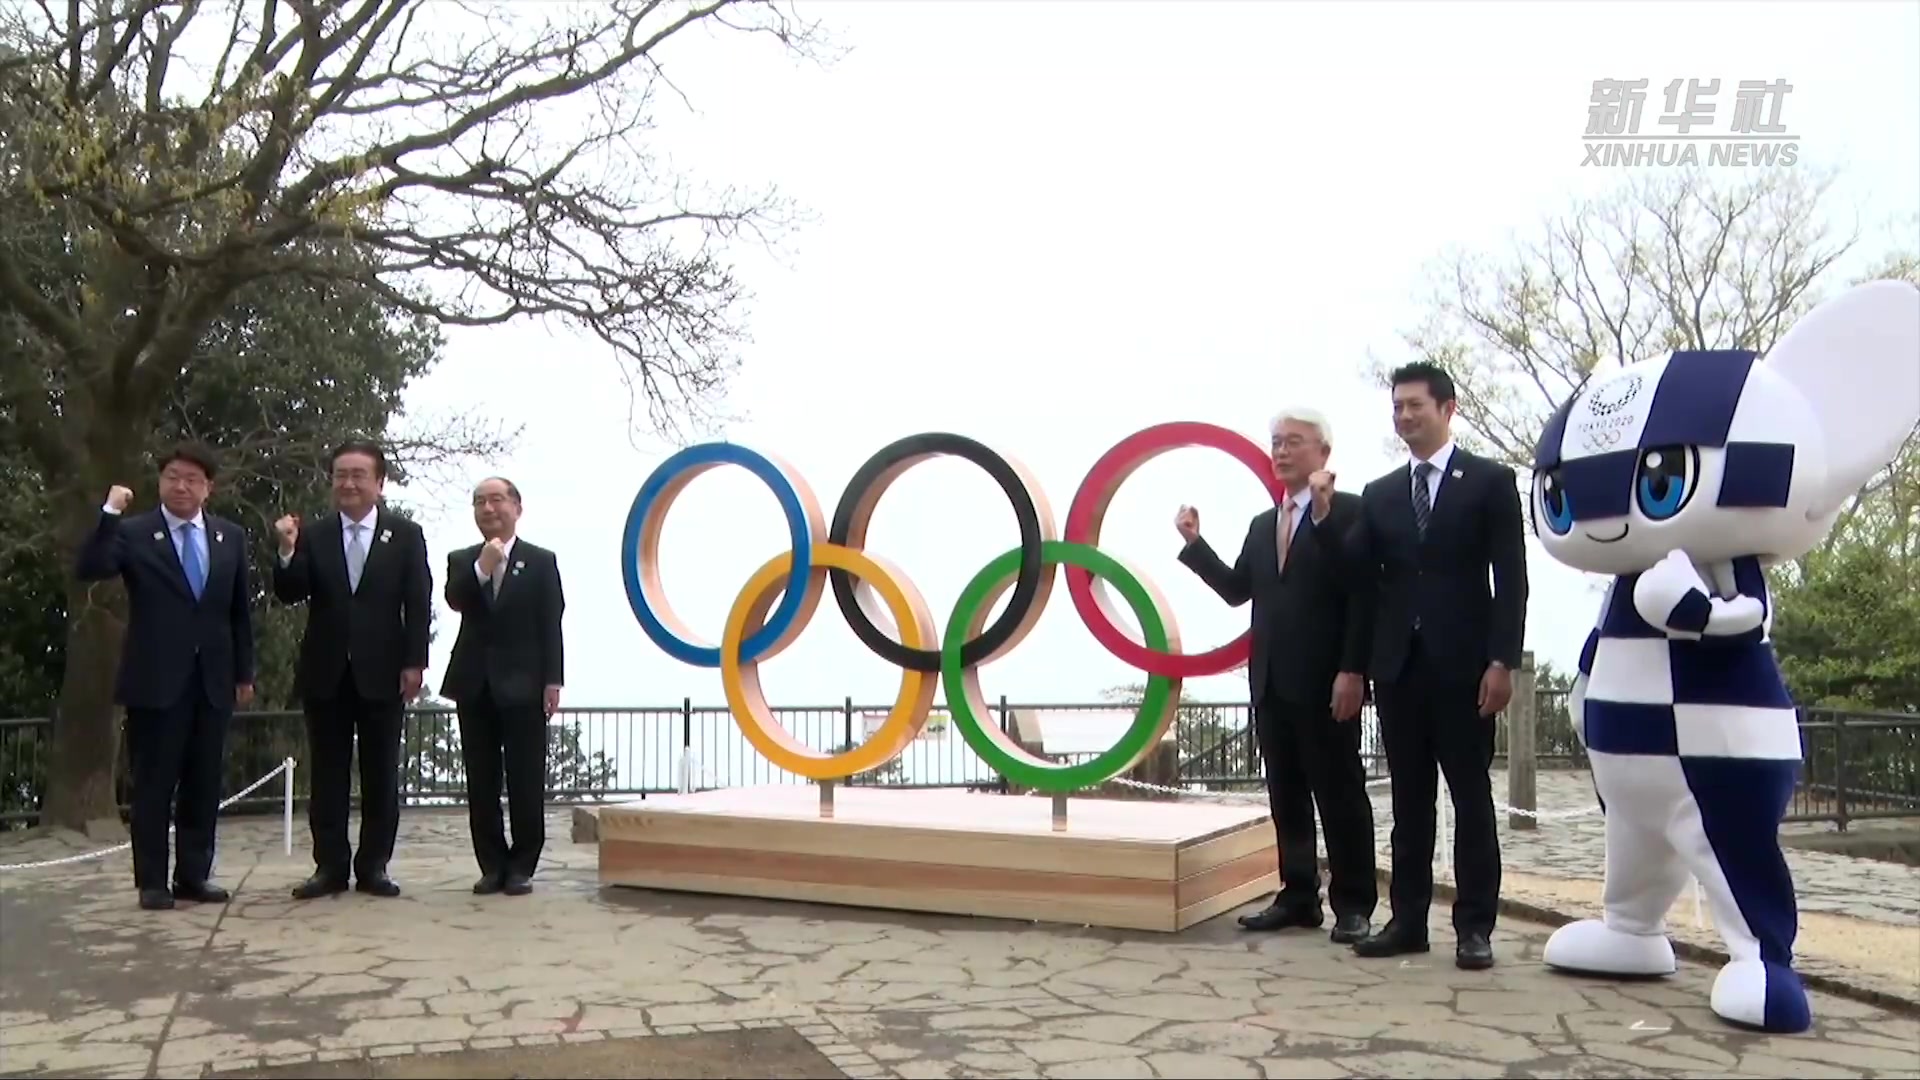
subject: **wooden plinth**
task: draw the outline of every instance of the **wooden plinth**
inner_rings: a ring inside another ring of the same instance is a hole
[[[1221,914],[1278,888],[1278,858],[1273,831],[1265,810],[1250,806],[1070,798],[1065,831],[1054,830],[1052,800],[1044,796],[1016,796],[959,791],[837,787],[830,818],[822,818],[820,789],[811,785],[777,785],[655,797],[599,809],[599,877],[602,884],[1172,932]]]

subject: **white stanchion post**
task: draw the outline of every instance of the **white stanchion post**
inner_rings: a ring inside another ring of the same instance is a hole
[[[283,810],[284,854],[290,858],[293,853],[293,817],[295,760],[289,756],[284,762],[283,779],[284,801]]]
[[[1694,920],[1696,928],[1704,928],[1703,905],[1703,889],[1696,876],[1692,881],[1692,888],[1694,912]]]

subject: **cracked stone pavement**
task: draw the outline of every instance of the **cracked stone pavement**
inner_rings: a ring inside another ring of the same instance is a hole
[[[255,1066],[782,1025],[801,1033],[850,1077],[1920,1077],[1920,1019],[1827,995],[1816,997],[1817,1031],[1788,1039],[1732,1030],[1705,1008],[1712,969],[1688,964],[1672,980],[1636,984],[1573,979],[1547,971],[1537,960],[1546,929],[1505,919],[1496,937],[1497,969],[1469,974],[1451,966],[1446,904],[1435,905],[1434,954],[1417,960],[1362,961],[1316,932],[1246,935],[1228,915],[1174,936],[599,888],[591,846],[570,843],[566,812],[550,816],[547,860],[531,897],[475,897],[463,812],[408,811],[392,870],[407,892],[395,901],[355,894],[298,904],[287,893],[310,869],[300,832],[291,858],[282,854],[278,820],[244,819],[223,824],[220,881],[235,891],[231,903],[147,914],[135,906],[126,855],[0,877],[0,1073],[180,1077]],[[0,846],[4,863],[61,854],[55,837]]]

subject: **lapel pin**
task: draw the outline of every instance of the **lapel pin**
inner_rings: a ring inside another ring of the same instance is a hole
[[[391,530],[382,530],[379,537],[379,541],[384,543],[390,540],[391,536]]]
[[[153,538],[157,541],[164,540],[165,536],[164,532],[160,531],[153,532]]]
[[[1453,469],[1450,474],[1452,478],[1461,478],[1463,474],[1459,469]]]
[[[216,543],[223,542],[223,533],[216,531],[213,538]]]

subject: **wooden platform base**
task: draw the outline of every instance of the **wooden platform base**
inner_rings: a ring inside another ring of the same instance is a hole
[[[1172,932],[1221,914],[1278,888],[1277,848],[1266,810],[1253,806],[1069,798],[1064,831],[1054,829],[1054,804],[1048,797],[844,786],[834,789],[831,818],[822,817],[820,788],[810,785],[777,785],[655,797],[599,809],[599,878],[603,884],[694,892]]]

